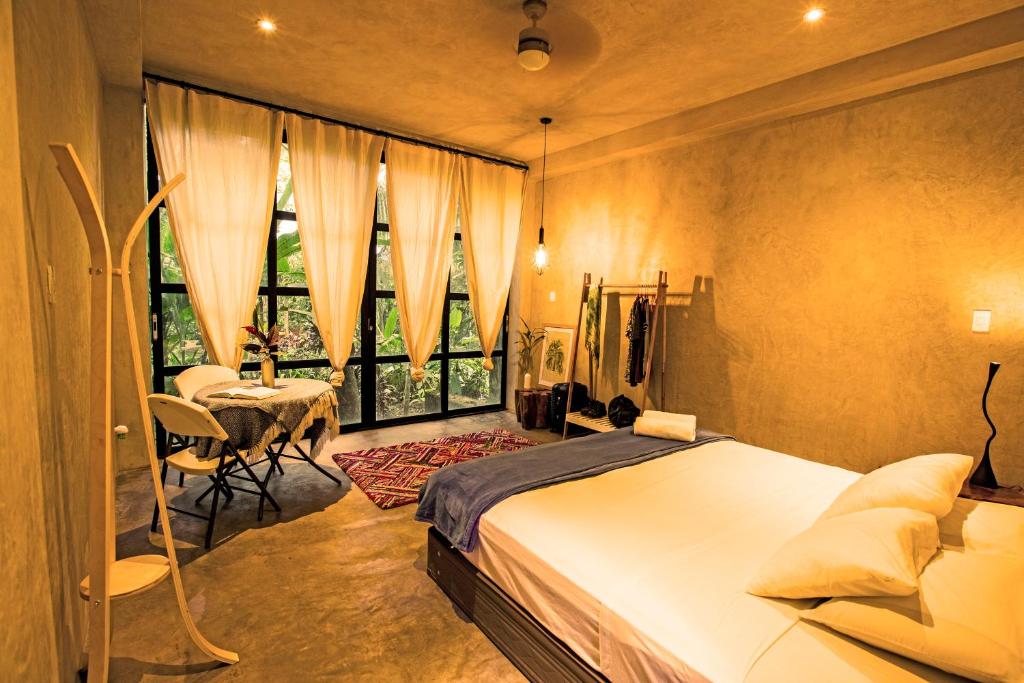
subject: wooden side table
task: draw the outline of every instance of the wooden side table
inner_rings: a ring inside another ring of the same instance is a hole
[[[516,389],[515,394],[516,418],[524,429],[535,429],[548,427],[547,414],[550,393],[550,389],[533,388],[535,389]]]
[[[1020,507],[1024,507],[1024,493],[1014,488],[1002,487],[994,489],[966,484],[965,483],[959,495],[964,498],[1016,506]]]

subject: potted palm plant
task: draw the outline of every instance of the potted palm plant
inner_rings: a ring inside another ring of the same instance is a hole
[[[519,347],[519,368],[523,375],[524,389],[532,389],[532,377],[531,372],[534,352],[537,346],[542,343],[545,337],[545,332],[543,328],[531,329],[525,320],[521,318],[523,328],[518,332],[519,338],[516,343]]]
[[[279,335],[278,328],[276,324],[271,327],[267,333],[263,333],[256,324],[243,327],[250,336],[250,341],[240,345],[242,349],[259,357],[261,361],[261,377],[263,386],[270,388],[275,387],[274,356],[278,355]]]

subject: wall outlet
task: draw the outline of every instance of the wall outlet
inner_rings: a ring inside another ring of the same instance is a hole
[[[987,333],[990,331],[991,323],[992,311],[985,309],[977,309],[973,311],[972,324],[971,330],[975,333]]]
[[[556,292],[553,290],[551,290],[548,295],[549,301],[550,302],[554,303],[556,300]]]

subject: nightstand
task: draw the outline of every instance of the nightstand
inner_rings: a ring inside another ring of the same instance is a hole
[[[1021,507],[1024,507],[1024,493],[1015,489],[1006,487],[1001,487],[993,489],[965,484],[958,496],[969,499],[992,502]]]
[[[532,389],[516,389],[515,396],[516,417],[523,428],[528,430],[547,427],[547,412],[551,391],[545,388],[536,388]]]

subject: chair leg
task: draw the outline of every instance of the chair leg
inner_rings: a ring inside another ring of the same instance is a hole
[[[297,444],[294,447],[301,456],[306,461],[322,474],[336,483],[336,485],[341,486],[341,481],[318,464]]]
[[[240,457],[236,460],[243,468],[260,491],[261,495],[260,508],[258,515],[258,520],[262,522],[263,499],[268,500],[275,509],[280,512],[281,508],[260,479],[255,474],[244,458]]]
[[[211,548],[211,544],[217,511],[218,502],[220,491],[220,484],[216,483],[212,486],[213,494],[204,547],[208,550]],[[218,479],[222,476],[218,471]]]
[[[179,477],[178,486],[180,487],[184,487],[184,480],[185,476],[184,472],[179,472]]]
[[[152,520],[150,528],[151,532],[156,532],[159,519],[159,510],[158,503],[154,500],[154,508]],[[164,460],[162,464],[161,479],[161,487],[165,483],[168,467],[166,460]]]

